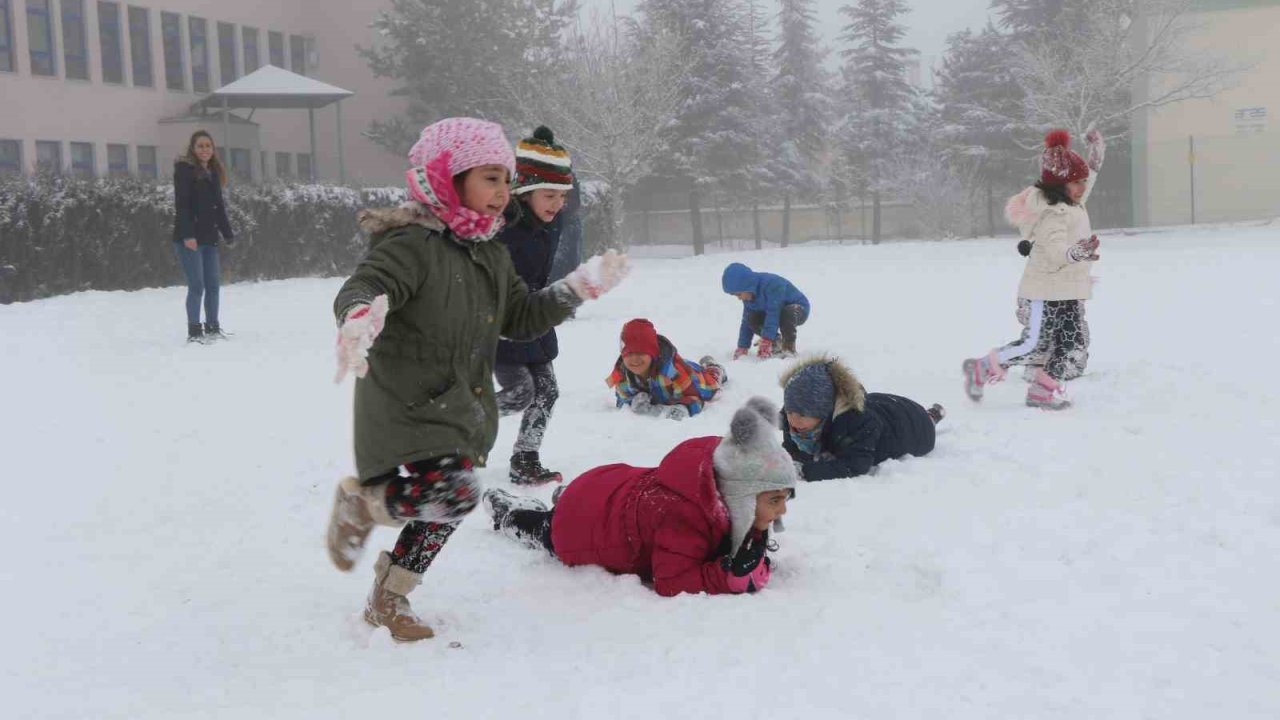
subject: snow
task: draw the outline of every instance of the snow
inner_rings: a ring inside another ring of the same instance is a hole
[[[11,718],[338,718],[368,715],[479,718],[777,717],[782,718],[1272,718],[1280,716],[1280,416],[1277,231],[1264,227],[1103,236],[1096,297],[1087,308],[1094,338],[1090,374],[1069,386],[1077,406],[1060,414],[1025,409],[1016,372],[977,406],[961,392],[960,361],[1016,336],[1014,294],[1022,262],[1011,240],[808,246],[694,258],[640,258],[624,284],[561,328],[560,399],[544,445],[544,463],[570,477],[604,462],[655,463],[682,438],[725,433],[732,413],[752,393],[780,400],[780,361],[733,361],[726,397],[679,424],[615,410],[605,382],[624,320],[645,315],[689,357],[729,354],[741,306],[719,290],[720,269],[732,259],[788,276],[812,298],[814,315],[800,331],[800,349],[842,354],[869,388],[948,406],[937,449],[929,457],[887,462],[874,477],[803,485],[791,505],[772,583],[756,596],[660,598],[632,578],[564,565],[498,537],[480,515],[466,521],[411,600],[439,637],[402,646],[359,620],[375,550],[391,546],[395,533],[380,528],[355,573],[331,568],[321,543],[334,486],[350,470],[350,382],[335,387],[331,301],[340,279],[310,279],[224,286],[222,322],[236,337],[212,347],[184,345],[183,288],[78,295],[0,307],[6,497],[0,508],[0,545],[11,552],[2,569],[0,709]],[[502,486],[519,418],[506,418],[484,480]]]

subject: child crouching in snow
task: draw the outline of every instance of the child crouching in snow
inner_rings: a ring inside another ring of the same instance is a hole
[[[637,574],[660,595],[746,593],[758,591],[768,584],[772,568],[768,557],[770,525],[779,532],[788,499],[794,496],[796,477],[794,464],[778,444],[773,421],[779,410],[764,398],[755,397],[735,413],[727,437],[700,437],[680,443],[656,467],[642,468],[617,463],[589,470],[565,487],[551,510],[538,501],[491,488],[483,498],[496,530],[531,547],[544,547],[567,565],[597,565],[619,574]]]
[[[724,368],[707,355],[697,363],[684,360],[666,337],[659,335],[651,322],[638,317],[626,323],[621,331],[621,354],[606,382],[615,392],[618,407],[629,406],[634,413],[680,420],[699,414],[704,403],[717,395],[727,378]]]
[[[725,293],[733,295],[743,303],[743,310],[737,343],[733,356],[735,360],[747,355],[754,335],[760,336],[757,354],[760,359],[795,356],[796,352],[797,330],[809,317],[810,305],[806,296],[787,279],[772,273],[755,272],[743,263],[731,263],[722,273],[722,288]]]
[[[983,398],[985,386],[1003,379],[1009,366],[1029,364],[1042,356],[1044,368],[1036,370],[1025,399],[1027,406],[1056,410],[1070,406],[1063,383],[1069,376],[1070,359],[1087,345],[1084,322],[1084,303],[1091,295],[1090,263],[1098,260],[1099,239],[1093,233],[1084,203],[1097,176],[1090,173],[1090,164],[1070,149],[1070,135],[1064,130],[1054,130],[1046,135],[1039,182],[1011,198],[1006,206],[1006,217],[1030,244],[1029,255],[1017,295],[1029,301],[1029,321],[1018,339],[977,358],[968,358],[963,364],[966,392],[975,402]],[[1086,135],[1093,165],[1101,166],[1102,136],[1095,130]]]
[[[434,631],[415,614],[407,598],[462,520],[480,500],[480,485],[473,467],[484,464],[497,434],[498,416],[491,370],[499,336],[532,340],[566,318],[574,307],[614,287],[626,273],[625,258],[613,254],[597,258],[543,290],[531,294],[516,273],[506,248],[492,240],[502,226],[515,157],[499,125],[470,118],[450,118],[426,127],[409,155],[413,168],[407,172],[409,201],[396,208],[361,212],[361,227],[372,234],[370,249],[333,301],[338,325],[338,381],[349,371],[355,374],[354,439],[358,477],[345,478],[337,488],[327,534],[329,558],[342,571],[352,570],[375,523],[402,528],[394,550],[380,554],[363,616],[370,625],[387,627],[395,640],[412,641],[432,637]]]
[[[934,404],[928,410],[908,398],[884,393],[868,393],[849,368],[835,358],[818,357],[799,362],[782,376],[781,382],[784,392],[784,447],[797,464],[802,480],[815,481],[864,475],[880,462],[909,455],[922,456],[932,451],[935,443],[935,426],[946,414],[941,405]]]

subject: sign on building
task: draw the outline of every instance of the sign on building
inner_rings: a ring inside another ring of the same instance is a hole
[[[1267,125],[1267,108],[1263,106],[1236,109],[1233,113],[1234,126],[1238,134],[1265,133]]]

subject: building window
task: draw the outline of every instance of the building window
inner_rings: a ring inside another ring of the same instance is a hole
[[[57,173],[61,172],[63,166],[62,162],[61,143],[57,141],[41,141],[37,140],[35,144],[36,148],[36,171]]]
[[[124,80],[122,44],[120,22],[120,9],[117,3],[99,1],[97,4],[99,20],[99,30],[102,60],[102,74],[104,82],[122,84]]]
[[[51,76],[56,75],[54,51],[53,26],[49,0],[26,0],[28,40],[32,75]]]
[[[226,85],[234,81],[239,75],[236,54],[236,40],[235,25],[230,23],[218,22],[217,27],[220,67],[220,85]]]
[[[157,148],[154,146],[143,146],[141,145],[137,147],[137,172],[139,176],[153,179],[158,178]]]
[[[0,139],[0,174],[19,174],[23,171],[22,162],[22,144],[20,140],[4,139]]]
[[[63,44],[65,78],[72,79],[89,80],[87,39],[84,0],[60,0],[61,32]]]
[[[291,67],[290,68],[293,72],[301,75],[307,75],[306,50],[306,44],[305,39],[301,36],[291,35],[289,38],[289,43]]]
[[[243,64],[244,72],[246,75],[256,70],[260,67],[259,47],[259,34],[258,29],[249,27],[242,26],[241,31],[242,36]]]
[[[306,181],[310,181],[314,179],[313,174],[312,159],[310,154],[297,153],[297,167],[298,179]]]
[[[229,152],[230,169],[234,176],[244,180],[252,180],[251,154],[250,150],[243,148],[236,148],[232,147]]]
[[[192,76],[192,87],[194,92],[206,94],[209,90],[209,62],[207,28],[207,23],[205,19],[194,17],[188,17],[190,44],[190,49]]]
[[[277,178],[284,179],[289,179],[293,175],[292,170],[291,155],[286,152],[275,152],[275,174]]]
[[[162,11],[161,17],[164,60],[165,64],[166,86],[171,90],[181,91],[186,89],[185,70],[182,47],[180,15]]]
[[[16,71],[16,67],[13,48],[11,12],[12,0],[0,0],[0,71],[11,72]]]
[[[84,142],[70,142],[70,148],[71,170],[73,175],[80,177],[93,177],[95,173],[94,147],[92,143]]]
[[[128,16],[133,82],[134,86],[152,87],[154,83],[152,68],[152,57],[150,41],[150,24],[149,11],[144,8],[128,6]]]
[[[127,176],[129,172],[128,145],[124,144],[107,144],[107,153],[108,175],[115,177]]]
[[[269,31],[268,35],[269,43],[269,56],[270,64],[283,69],[287,69],[285,61],[283,34],[279,32]]]

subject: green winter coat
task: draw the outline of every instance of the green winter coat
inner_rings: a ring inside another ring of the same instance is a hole
[[[372,236],[370,249],[338,293],[333,307],[339,323],[354,304],[371,302],[377,295],[386,294],[390,305],[385,326],[368,351],[369,373],[356,381],[354,396],[354,436],[357,473],[362,480],[393,471],[403,463],[456,453],[483,465],[496,437],[499,420],[491,373],[499,336],[520,340],[534,339],[565,319],[579,300],[567,289],[556,286],[531,294],[515,271],[507,249],[498,242],[460,242],[437,218],[403,207],[361,212],[360,226]]]

